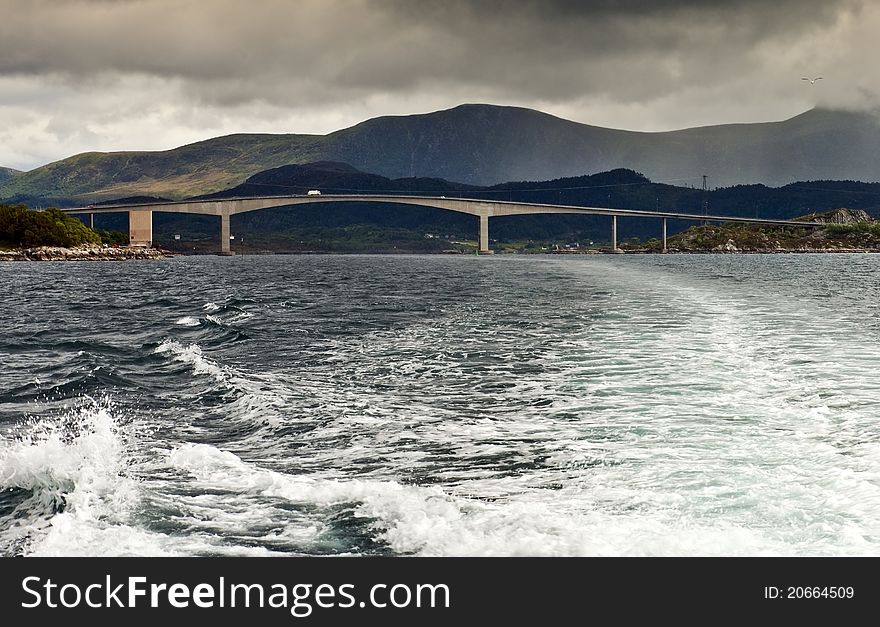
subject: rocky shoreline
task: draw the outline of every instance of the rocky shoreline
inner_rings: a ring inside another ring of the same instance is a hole
[[[669,248],[668,253],[693,254],[786,254],[809,253],[880,253],[880,248],[874,247],[852,247],[840,242],[829,243],[823,247],[805,245],[793,246],[786,246],[776,243],[770,246],[758,247],[748,247],[739,245],[731,238],[724,244],[715,246],[709,249],[681,249],[673,247]]]
[[[6,250],[0,250],[0,261],[114,261],[135,260],[158,259],[173,256],[168,252],[153,248],[136,248],[101,246],[89,246],[68,248],[44,246],[40,247]]]
[[[768,226],[749,224],[709,224],[693,227],[668,239],[668,252],[675,253],[742,254],[809,253],[867,253],[880,252],[880,222],[874,220],[865,211],[841,208],[825,213],[814,213],[795,219],[826,225],[818,228],[801,228],[797,226]],[[643,249],[659,252],[662,243],[655,239],[649,241]]]
[[[807,247],[785,248],[739,249],[735,245],[702,249],[685,249],[670,247],[664,254],[660,250],[643,248],[619,248],[616,252],[609,249],[572,252],[567,254],[654,254],[679,255],[739,255],[800,254],[880,254],[880,248],[851,248],[847,247],[833,248],[811,248]]]

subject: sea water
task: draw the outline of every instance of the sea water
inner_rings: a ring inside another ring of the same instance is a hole
[[[880,534],[880,255],[793,255],[313,256],[178,257],[159,261],[4,263],[0,270],[0,550],[5,555],[580,555],[879,555]]]

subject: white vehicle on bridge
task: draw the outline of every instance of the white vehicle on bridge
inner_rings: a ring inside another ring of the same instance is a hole
[[[321,195],[321,191],[319,190],[309,190],[307,193],[308,196],[312,196]]]

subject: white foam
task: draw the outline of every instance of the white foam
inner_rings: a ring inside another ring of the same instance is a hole
[[[26,516],[12,516],[14,523],[8,525],[2,539],[4,545],[22,544],[25,552],[32,555],[78,555],[163,554],[158,548],[149,549],[148,534],[128,526],[126,520],[140,498],[136,483],[126,476],[125,440],[113,415],[112,405],[107,400],[97,401],[87,400],[61,417],[33,420],[29,430],[15,440],[3,442],[0,452],[0,486],[4,489],[17,488],[29,491],[32,496],[16,510]]]
[[[184,345],[175,340],[166,340],[153,350],[154,354],[169,354],[176,361],[191,365],[194,374],[210,376],[221,382],[226,382],[228,379],[228,373],[220,366],[215,362],[203,356],[202,349],[196,344]]]
[[[291,475],[265,470],[244,462],[232,453],[204,444],[188,444],[173,451],[168,458],[173,467],[191,474],[199,483],[236,494],[285,499],[300,504],[327,506],[343,503],[355,503],[357,516],[373,520],[377,539],[385,542],[394,552],[430,556],[528,555],[539,556],[614,555],[674,555],[678,554],[757,555],[778,553],[783,547],[757,530],[725,524],[705,525],[682,522],[672,510],[642,515],[631,513],[622,516],[596,507],[585,507],[576,495],[540,490],[522,493],[519,501],[489,503],[450,494],[437,487],[408,486],[392,481],[333,480]],[[225,511],[222,502],[217,502],[216,509]]]
[[[208,312],[215,312],[220,310],[222,306],[216,305],[218,304],[212,302],[208,302],[203,306],[203,310],[207,311]]]
[[[117,472],[117,460],[119,445],[116,435],[116,427],[107,407],[81,408],[73,418],[65,421],[47,420],[35,423],[30,433],[5,447],[0,454],[0,486],[7,488],[19,488],[32,491],[46,507],[58,505],[64,500],[70,502],[70,494],[78,483],[93,494],[101,494],[113,488],[106,480]],[[81,432],[70,439],[66,432],[74,429]],[[88,501],[83,501],[79,507],[88,507]]]
[[[236,324],[244,321],[249,319],[253,317],[253,313],[246,311],[239,311],[227,319],[230,324]]]
[[[55,515],[51,521],[51,525],[45,537],[31,546],[28,556],[39,557],[61,556],[66,557],[114,557],[129,556],[160,557],[178,555],[183,553],[166,547],[168,537],[126,524],[114,524],[83,516],[74,510]]]
[[[190,316],[184,316],[175,321],[176,326],[177,325],[191,327],[195,326],[199,326],[200,323],[198,318]]]

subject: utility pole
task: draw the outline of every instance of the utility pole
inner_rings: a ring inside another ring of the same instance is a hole
[[[707,175],[703,174],[702,177],[702,184],[703,196],[702,205],[704,217],[708,215],[708,196],[707,179]],[[703,225],[707,225],[707,221],[703,221]]]
[[[704,216],[708,214],[708,200],[707,175],[703,174],[702,177],[703,202],[703,210]]]

